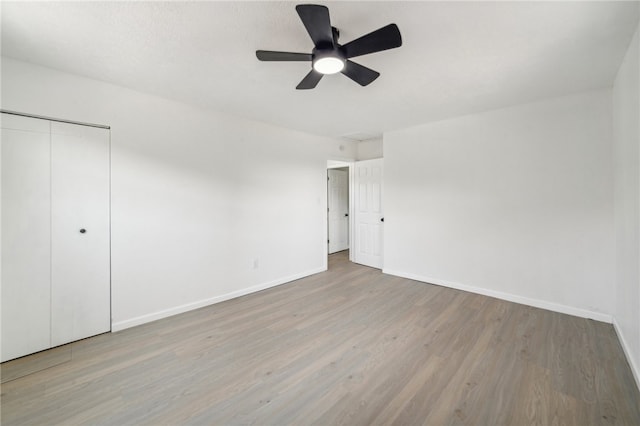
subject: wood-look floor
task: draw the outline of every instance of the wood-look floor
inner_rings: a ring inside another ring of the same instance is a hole
[[[113,334],[106,334],[71,344],[71,357],[54,362],[51,367],[2,384],[1,417],[2,425],[61,424],[268,424],[367,425],[374,424],[563,425],[640,425],[640,396],[614,331],[610,325],[382,274],[377,270],[349,263],[345,252],[330,256],[330,271],[267,290]],[[31,357],[3,364],[4,372],[25,367]],[[32,356],[35,363],[47,353]]]

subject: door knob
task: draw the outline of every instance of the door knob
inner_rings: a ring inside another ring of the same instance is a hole
[[[382,222],[384,222],[384,217],[379,220]]]
[[[347,217],[350,215],[347,213],[345,213],[344,216]]]
[[[79,232],[83,234],[86,233],[86,229],[82,228]]]

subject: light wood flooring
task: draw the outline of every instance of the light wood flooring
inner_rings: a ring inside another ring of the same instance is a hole
[[[1,425],[76,424],[124,425],[131,424],[222,424],[369,425],[373,424],[480,425],[640,425],[640,394],[611,325],[382,274],[377,270],[349,263],[344,252],[330,256],[330,270],[292,283],[116,333],[105,334],[59,348],[50,367],[2,384]],[[16,374],[47,356],[47,352],[3,364],[3,374]]]

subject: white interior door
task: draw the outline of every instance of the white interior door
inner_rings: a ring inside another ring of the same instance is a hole
[[[383,246],[383,193],[382,189],[383,163],[382,159],[355,162],[354,185],[355,190],[354,211],[355,216],[354,243],[354,262],[376,268],[383,269],[383,258],[382,254]]]
[[[109,331],[110,321],[110,202],[109,130],[56,122],[51,122],[51,129],[52,252],[51,269],[52,293],[51,297],[52,347]]]
[[[335,169],[328,169],[328,224],[329,254],[348,249],[349,247],[349,219],[348,214],[349,210],[348,189],[348,171]]]
[[[50,241],[50,125],[48,121],[2,114],[2,129],[0,141],[1,169],[2,232],[1,315],[1,360],[4,361],[45,349],[50,348]]]

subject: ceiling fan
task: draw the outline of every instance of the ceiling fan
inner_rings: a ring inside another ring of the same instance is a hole
[[[390,24],[343,45],[338,44],[339,30],[331,26],[328,8],[322,5],[303,4],[295,7],[315,46],[311,54],[259,50],[255,51],[257,58],[261,61],[311,61],[312,69],[297,86],[296,89],[314,89],[325,74],[334,74],[340,72],[362,86],[366,86],[375,80],[380,74],[373,70],[353,62],[350,58],[399,47],[403,44],[397,24]]]

